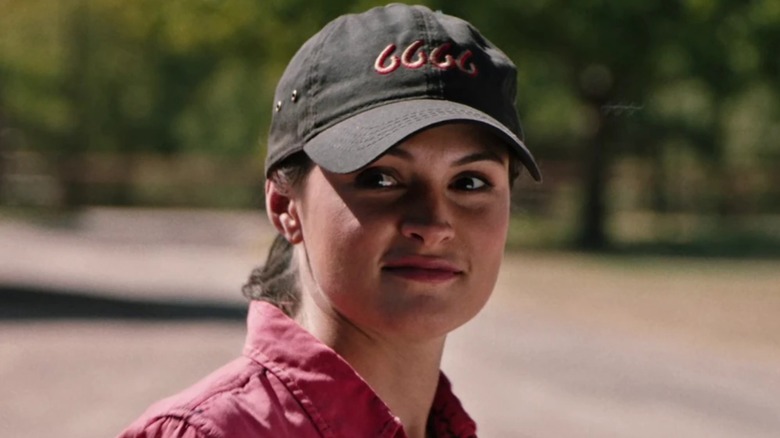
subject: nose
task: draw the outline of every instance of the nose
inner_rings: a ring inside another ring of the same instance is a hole
[[[403,216],[401,224],[401,234],[407,238],[417,241],[425,246],[435,246],[450,240],[454,237],[454,230],[452,226],[446,200],[443,196],[430,193],[419,194],[404,207],[407,210]]]

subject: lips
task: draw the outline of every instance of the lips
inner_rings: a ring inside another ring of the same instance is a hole
[[[424,256],[406,256],[389,260],[383,265],[382,270],[392,275],[411,280],[425,282],[436,283],[445,282],[456,278],[463,274],[463,270],[457,265],[444,258]]]

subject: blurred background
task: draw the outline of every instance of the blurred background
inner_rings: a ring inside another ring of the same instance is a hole
[[[519,72],[518,107],[528,141],[546,178],[540,186],[523,174],[517,189],[506,262],[492,303],[476,321],[454,334],[444,366],[487,437],[606,436],[780,436],[780,136],[780,2],[769,0],[556,1],[453,0],[420,2],[469,20],[516,62]],[[69,0],[0,0],[0,391],[0,436],[113,436],[155,399],[183,388],[241,351],[245,305],[239,289],[253,266],[261,263],[272,235],[263,212],[263,158],[275,84],[290,57],[304,41],[335,16],[383,4],[377,1],[225,0]]]

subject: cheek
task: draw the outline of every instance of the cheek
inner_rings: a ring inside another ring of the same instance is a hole
[[[352,210],[346,206],[343,200],[334,193],[327,193],[311,193],[318,198],[308,203],[302,222],[304,233],[304,241],[314,277],[322,291],[329,295],[332,291],[348,290],[358,282],[365,280],[371,271],[370,264],[374,262],[379,252],[375,247],[377,232],[364,218],[356,217]]]
[[[302,221],[305,243],[311,262],[327,261],[339,257],[341,253],[340,249],[344,242],[349,239],[357,227],[357,221],[344,206],[340,199],[332,195],[323,194],[315,202],[308,202]]]
[[[482,246],[493,248],[499,247],[502,251],[505,243],[509,224],[509,203],[507,194],[507,198],[500,198],[501,201],[487,205],[482,208],[472,210],[466,215],[464,215],[465,220],[463,224],[464,232],[469,233],[470,239],[479,241]]]
[[[509,224],[509,213],[508,208],[496,212],[490,216],[486,216],[486,223],[484,227],[484,237],[485,241],[490,242],[498,251],[503,253],[507,236]]]
[[[468,250],[472,255],[473,264],[480,266],[479,272],[484,273],[484,281],[495,281],[503,258],[509,223],[509,206],[507,202],[481,210],[478,214],[471,216],[462,229],[462,233],[466,233],[469,246]]]

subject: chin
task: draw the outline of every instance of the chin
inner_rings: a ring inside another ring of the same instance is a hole
[[[437,297],[421,296],[401,308],[396,308],[389,312],[383,312],[383,324],[388,331],[407,339],[415,341],[423,341],[440,339],[459,327],[465,324],[476,316],[485,304],[487,299],[482,300],[477,303],[463,301],[457,302],[442,303]]]

